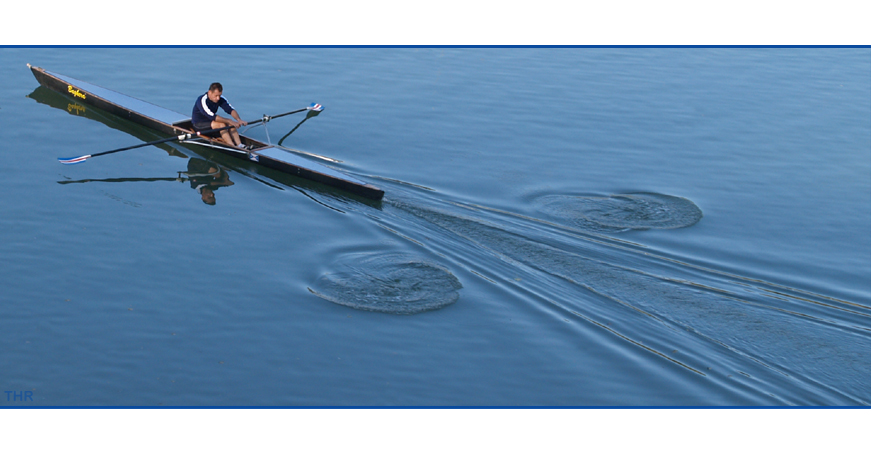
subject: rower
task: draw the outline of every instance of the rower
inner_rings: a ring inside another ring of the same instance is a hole
[[[221,138],[229,144],[241,148],[245,148],[241,141],[237,128],[247,124],[229,102],[222,96],[223,88],[220,83],[216,82],[211,84],[207,92],[202,95],[196,100],[192,113],[192,123],[195,130],[200,131],[223,128],[233,126],[232,128],[219,131]],[[233,118],[220,117],[217,113],[219,107]],[[217,133],[210,133],[210,137],[217,137]]]

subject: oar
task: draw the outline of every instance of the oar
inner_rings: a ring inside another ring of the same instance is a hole
[[[229,129],[235,127],[231,125],[225,127],[195,132],[197,133],[188,133],[177,136],[162,139],[150,142],[89,155],[67,158],[58,158],[60,163],[69,165],[83,162],[90,158],[143,147],[153,145],[164,143],[176,140],[180,141],[190,139],[196,136],[200,136]],[[292,111],[276,115],[270,117],[265,115],[260,119],[253,121],[247,124],[254,124],[262,122],[267,122],[272,119],[308,110],[321,111],[324,107],[313,102],[310,106]]]
[[[304,111],[308,110],[316,112],[322,111],[325,108],[321,105],[316,103],[312,103],[305,108],[269,117],[270,116],[265,116],[261,119],[248,123],[251,124],[255,124],[259,122],[267,122],[272,119]]]
[[[114,153],[127,150],[139,148],[147,146],[159,144],[175,140],[184,140],[192,138],[194,134],[187,133],[177,136],[158,140],[150,142],[127,147],[112,150],[94,154],[68,158],[58,158],[60,163],[69,165],[83,162],[90,158]],[[205,132],[213,132],[218,130],[211,130],[209,131],[202,131]],[[228,128],[220,128],[224,130]]]

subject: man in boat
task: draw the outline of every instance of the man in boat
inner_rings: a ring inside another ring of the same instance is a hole
[[[222,96],[223,88],[220,83],[216,82],[210,85],[209,90],[198,98],[193,108],[192,115],[192,123],[195,130],[200,131],[223,128],[229,126],[234,127],[220,131],[221,138],[229,144],[244,149],[237,128],[248,124],[241,119],[238,113],[228,101]],[[218,108],[222,109],[233,118],[227,118],[217,115]]]

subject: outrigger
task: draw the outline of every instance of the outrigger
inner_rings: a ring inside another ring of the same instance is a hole
[[[350,192],[370,199],[379,200],[383,198],[384,191],[370,184],[305,158],[284,151],[270,144],[243,135],[239,135],[246,150],[231,146],[218,139],[203,135],[217,130],[195,132],[192,126],[190,117],[120,93],[28,64],[38,82],[47,88],[72,97],[79,101],[171,136],[164,139],[105,152],[71,158],[59,158],[60,163],[74,164],[96,156],[172,141],[209,147],[225,154]],[[265,123],[272,119],[303,111],[319,112],[324,107],[313,103],[308,107],[270,117],[266,116],[247,124]]]

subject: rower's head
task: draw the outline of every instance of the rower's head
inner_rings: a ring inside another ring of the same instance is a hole
[[[203,188],[201,194],[201,198],[204,203],[208,205],[216,205],[216,198],[213,190],[207,188]]]
[[[219,82],[215,82],[211,84],[207,93],[209,100],[216,103],[218,102],[222,94],[223,88]]]

